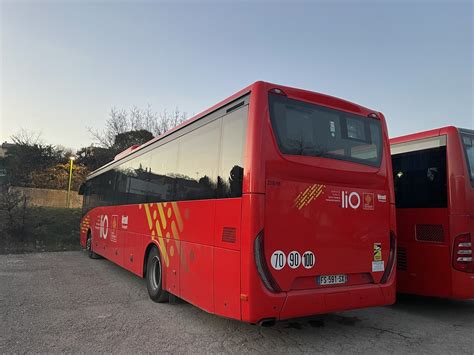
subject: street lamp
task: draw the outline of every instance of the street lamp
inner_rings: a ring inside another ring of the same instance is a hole
[[[69,208],[70,206],[70,193],[71,189],[72,177],[73,163],[75,159],[74,155],[69,157],[70,162],[69,177],[68,189],[67,194],[67,198],[66,207]]]

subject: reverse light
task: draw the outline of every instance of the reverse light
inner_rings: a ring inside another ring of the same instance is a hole
[[[453,266],[455,270],[466,272],[474,272],[473,251],[472,243],[470,234],[464,234],[456,237],[454,242],[453,255]]]
[[[254,243],[254,256],[257,270],[261,279],[265,286],[269,291],[274,293],[281,292],[281,290],[272,276],[269,270],[266,262],[264,253],[263,234],[263,229],[257,236]]]

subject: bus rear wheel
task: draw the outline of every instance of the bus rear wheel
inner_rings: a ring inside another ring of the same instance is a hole
[[[88,254],[89,258],[94,259],[99,259],[100,257],[99,255],[93,252],[92,237],[90,230],[87,235],[86,244],[86,250]]]
[[[161,303],[169,301],[169,293],[163,290],[162,265],[160,256],[159,252],[155,246],[150,251],[147,261],[146,272],[146,281],[148,293],[151,299],[155,302]]]

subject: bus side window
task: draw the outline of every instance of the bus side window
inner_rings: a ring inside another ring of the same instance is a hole
[[[172,201],[176,200],[177,195],[176,190],[176,180],[178,153],[178,138],[161,146],[153,150],[152,152],[150,168],[150,177],[148,187],[148,202],[155,202]]]
[[[242,197],[243,171],[243,158],[245,143],[245,138],[247,125],[248,105],[241,108],[226,115],[222,119],[222,124],[221,145],[219,161],[217,196],[219,198]]]
[[[130,162],[130,167],[128,171],[128,178],[127,203],[130,204],[134,204],[143,203],[147,202],[147,198],[151,157],[149,153],[143,155],[133,159]]]
[[[177,177],[178,187],[178,200],[212,199],[216,197],[217,171],[220,133],[220,121],[216,120],[200,127],[195,130],[180,137],[179,141],[178,173]]]

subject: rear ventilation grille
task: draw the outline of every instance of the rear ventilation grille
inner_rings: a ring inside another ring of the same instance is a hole
[[[397,254],[397,269],[400,270],[406,271],[407,269],[407,255],[406,248],[402,247],[398,247]]]
[[[420,224],[416,224],[416,240],[420,241],[431,242],[435,242],[440,243],[444,241],[443,225]]]
[[[230,227],[225,227],[223,228],[222,237],[222,241],[224,242],[231,243],[235,243],[236,239],[236,228]]]

